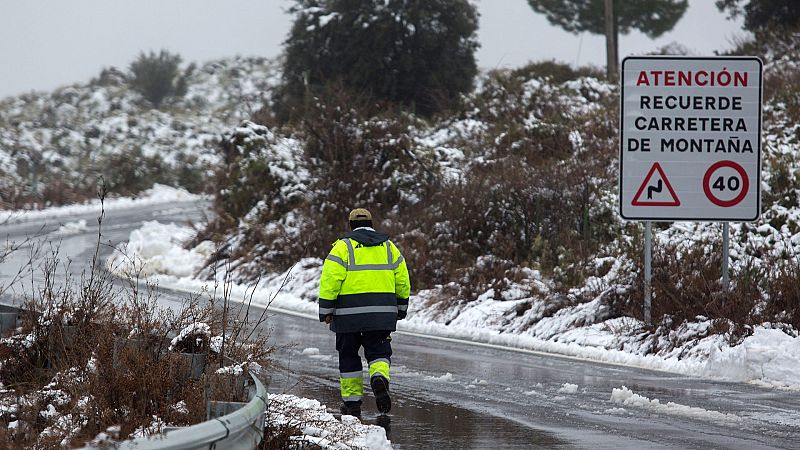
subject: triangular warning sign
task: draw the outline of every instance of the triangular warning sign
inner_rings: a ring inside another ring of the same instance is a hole
[[[654,163],[637,192],[632,201],[632,206],[662,206],[675,207],[680,206],[680,201],[674,191],[666,175],[658,162]]]

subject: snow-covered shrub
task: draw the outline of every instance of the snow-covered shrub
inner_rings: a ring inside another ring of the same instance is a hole
[[[277,130],[247,123],[226,137],[221,148],[226,165],[218,172],[216,205],[220,215],[199,238],[219,241],[221,250],[214,258],[236,260],[237,274],[248,280],[274,268],[284,269],[307,254],[323,256],[347,228],[346,212],[355,206],[369,206],[376,218],[378,227],[388,232],[406,254],[417,286],[431,286],[457,280],[483,280],[501,287],[511,266],[533,266],[556,274],[567,289],[580,280],[583,266],[599,247],[614,237],[612,205],[604,191],[614,184],[615,123],[605,106],[614,102],[613,90],[593,79],[576,79],[557,85],[500,71],[491,75],[482,89],[464,101],[469,105],[458,117],[447,118],[433,127],[411,115],[396,114],[373,101],[342,90],[329,90],[325,97],[311,99],[305,116],[291,137],[280,137]],[[475,261],[486,256],[505,263],[479,266]]]
[[[767,271],[766,301],[756,307],[755,312],[760,322],[769,322],[790,324],[796,332],[800,330],[800,282],[800,263],[796,257],[786,260],[776,261]]]
[[[613,91],[606,85],[591,79],[582,79],[562,84],[552,84],[545,80],[524,78],[524,72],[497,71],[489,75],[482,88],[468,99],[467,118],[483,125],[468,139],[460,142],[469,158],[461,168],[459,177],[450,177],[428,203],[430,209],[418,214],[428,217],[415,227],[432,241],[422,248],[426,255],[414,262],[423,266],[421,271],[423,285],[445,283],[456,278],[482,279],[488,276],[474,273],[482,269],[474,262],[485,254],[518,265],[543,269],[567,288],[575,286],[584,276],[586,262],[591,260],[601,246],[613,240],[618,226],[606,192],[614,185],[615,125],[607,106],[614,102]],[[480,293],[489,286],[472,286]],[[414,248],[418,253],[421,239],[416,239]]]
[[[328,92],[324,98],[306,97],[308,112],[299,123],[287,124],[281,132],[290,133],[299,150],[291,157],[305,178],[278,180],[277,186],[250,194],[251,202],[231,222],[236,229],[218,230],[221,247],[229,249],[221,257],[233,263],[234,273],[250,280],[273,270],[276,256],[283,258],[281,269],[307,255],[322,259],[330,243],[347,229],[346,212],[360,205],[373,209],[378,227],[390,234],[408,261],[415,291],[427,288],[420,301],[438,322],[450,323],[476,304],[494,300],[510,302],[504,318],[521,332],[558,313],[587,308],[570,326],[586,326],[622,316],[635,318],[625,332],[648,334],[642,330],[642,225],[620,221],[617,212],[619,90],[584,70],[575,71],[552,63],[487,74],[479,89],[462,99],[464,109],[429,124],[411,115],[394,115],[369,100],[341,90]],[[763,218],[756,224],[731,224],[731,289],[726,295],[720,284],[720,228],[713,223],[657,225],[653,271],[653,318],[660,337],[652,342],[654,351],[683,344],[667,337],[681,329],[696,330],[683,336],[719,333],[736,342],[761,323],[780,321],[787,329],[798,324],[796,280],[800,242],[800,158],[796,149],[800,138],[800,108],[793,107],[800,40],[794,34],[772,49],[762,48],[768,76],[764,110],[763,177]],[[286,204],[284,190],[303,185],[303,195],[293,209],[273,208],[271,202]],[[275,142],[262,145],[264,154],[275,154]],[[789,87],[781,92],[781,79]],[[281,166],[279,157],[269,164]]]
[[[386,450],[393,448],[387,438],[383,426],[362,424],[357,417],[344,415],[339,421],[319,401],[300,398],[286,394],[270,394],[266,419],[267,425],[265,440],[259,448],[266,449],[294,449],[317,448],[321,449]],[[378,424],[388,423],[379,417]]]
[[[215,200],[215,207],[222,220],[237,220],[243,218],[264,199],[265,192],[271,194],[267,202],[259,208],[260,219],[268,222],[279,218],[296,207],[303,198],[306,168],[300,153],[301,149],[299,143],[295,140],[276,135],[266,127],[246,121],[237,128],[223,137],[220,147],[223,164],[217,170],[215,182],[220,190]]]
[[[671,226],[664,224],[657,228],[654,243],[652,267],[652,318],[657,334],[665,335],[704,322],[703,334],[722,334],[734,346],[752,333],[754,328],[763,324],[788,330],[800,328],[800,289],[797,282],[800,272],[799,245],[800,227],[796,217],[784,217],[780,231],[769,225],[775,212],[770,210],[765,212],[765,223],[757,227],[746,224],[731,225],[730,281],[729,290],[725,290],[721,282],[721,234],[719,225],[703,223]],[[641,231],[625,230],[634,238],[613,251],[622,254],[623,270],[619,270],[613,280],[616,287],[605,300],[615,313],[643,320],[642,301],[644,296],[642,246]],[[657,345],[679,347],[683,342],[668,341]]]
[[[223,136],[219,149],[223,163],[217,170],[214,177],[214,190],[217,194],[214,200],[215,217],[199,235],[195,241],[210,240],[220,244],[220,249],[212,256],[212,261],[224,259],[237,260],[241,263],[255,261],[263,267],[287,267],[296,261],[295,257],[301,253],[305,242],[298,234],[301,215],[297,213],[306,200],[310,181],[302,143],[297,139],[283,136],[261,125],[246,121],[237,128]],[[256,277],[258,273],[247,273]],[[237,230],[230,237],[231,230]]]
[[[536,79],[546,80],[551,83],[559,84],[586,77],[592,77],[598,79],[602,79],[605,75],[601,68],[583,67],[574,68],[568,64],[558,62],[554,60],[546,61],[532,62],[518,68],[512,69],[510,73],[511,77],[525,80]]]
[[[674,326],[697,321],[700,316],[709,320],[722,332],[729,332],[733,341],[748,335],[746,327],[753,324],[754,309],[762,297],[758,287],[763,274],[757,273],[757,268],[743,267],[735,272],[732,285],[726,295],[721,282],[721,241],[716,240],[700,242],[684,251],[673,244],[657,246],[653,260],[653,297],[657,299],[653,304],[653,317],[657,318],[657,322]],[[639,298],[636,291],[632,298]]]
[[[207,323],[201,322],[194,322],[181,329],[177,336],[172,339],[168,350],[186,353],[203,353],[208,352],[211,338],[211,328]]]
[[[157,54],[152,51],[147,54],[142,52],[130,66],[131,75],[130,82],[132,87],[137,91],[155,107],[159,107],[163,101],[173,97],[183,97],[188,90],[187,81],[196,67],[192,64],[184,71],[180,70],[181,58],[178,54],[172,54],[164,49]]]
[[[412,136],[413,126],[418,123],[410,117],[388,113],[373,116],[374,105],[359,104],[344,96],[315,101],[297,134],[305,139],[281,136],[278,131],[247,122],[224,138],[221,150],[226,164],[217,172],[215,208],[218,216],[197,238],[218,241],[220,250],[213,259],[237,260],[237,274],[247,279],[255,278],[266,269],[286,269],[307,254],[324,255],[347,228],[346,213],[358,205],[370,207],[381,227],[391,232],[410,229],[433,193],[439,190],[441,176],[439,169],[426,150],[417,147]]]

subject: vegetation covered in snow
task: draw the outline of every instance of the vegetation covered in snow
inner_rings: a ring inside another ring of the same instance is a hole
[[[485,75],[474,92],[461,98],[461,109],[426,120],[351,93],[317,97],[301,122],[284,126],[245,122],[223,138],[224,164],[215,179],[217,217],[195,241],[215,240],[218,249],[210,258],[209,269],[231,260],[240,281],[251,281],[263,274],[284,270],[305,256],[324,258],[330,244],[346,230],[346,212],[353,207],[367,206],[406,255],[418,297],[411,310],[443,325],[466,320],[490,302],[495,315],[481,322],[500,332],[527,333],[546,339],[561,339],[571,328],[592,327],[625,337],[604,341],[602,345],[647,354],[672,355],[677,347],[687,351],[708,336],[719,335],[727,345],[739,343],[758,328],[777,328],[795,337],[800,326],[800,291],[796,288],[800,227],[796,144],[800,110],[796,102],[797,57],[800,52],[800,34],[761,36],[738,51],[763,57],[765,64],[762,220],[732,225],[732,284],[727,294],[720,283],[721,233],[719,224],[657,224],[654,269],[654,328],[646,328],[642,319],[642,226],[622,221],[617,215],[618,89],[591,69],[576,70],[554,63],[537,63],[511,71],[493,71]],[[544,324],[559,315],[572,317],[553,329]]]
[[[206,420],[207,401],[248,401],[244,382],[250,373],[258,376],[269,365],[272,348],[266,344],[267,336],[256,328],[266,320],[264,316],[245,317],[243,304],[230,302],[229,297],[212,297],[206,302],[198,295],[190,296],[178,307],[158,306],[158,294],[153,285],[139,285],[143,271],[141,264],[127,259],[126,287],[116,287],[109,272],[100,269],[98,253],[100,246],[98,239],[92,266],[77,280],[72,277],[54,249],[48,257],[31,261],[43,286],[25,295],[17,326],[3,332],[0,343],[0,448],[18,449],[72,448],[91,442],[104,448],[116,441],[161,434],[166,427],[191,425]]]
[[[79,202],[95,197],[100,176],[113,195],[133,195],[151,187],[156,183],[183,187],[193,192],[201,192],[219,159],[215,151],[220,133],[256,113],[267,100],[278,75],[276,62],[262,58],[237,58],[208,62],[182,77],[184,96],[165,100],[158,109],[135,88],[138,77],[110,67],[90,82],[63,87],[52,92],[34,92],[0,100],[0,207],[18,209]]]

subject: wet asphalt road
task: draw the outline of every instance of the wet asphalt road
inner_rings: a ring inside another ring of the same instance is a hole
[[[761,388],[753,385],[715,381],[558,357],[489,348],[395,333],[392,375],[393,405],[388,436],[398,448],[800,448],[800,393]],[[334,411],[338,409],[338,375],[333,337],[325,326],[313,320],[282,314],[270,315],[271,340],[280,347],[269,390],[317,398]],[[87,220],[87,231],[60,237],[40,237],[60,241],[60,254],[73,260],[69,270],[78,275],[92,257],[97,237],[96,214],[50,219],[42,230],[43,220],[0,225],[0,238],[18,241],[27,235],[56,230],[60,224],[81,218]],[[103,227],[101,253],[108,255],[111,245],[125,240],[143,221],[180,222],[202,219],[203,205],[182,203],[108,212]],[[729,418],[717,421],[702,417],[617,405],[610,401],[612,389],[624,386],[647,398],[730,414]],[[9,278],[26,258],[24,248],[0,266],[0,284]],[[363,421],[377,423],[373,400],[366,396]],[[165,304],[178,303],[187,295],[162,289],[161,298]],[[558,392],[565,382],[578,385],[576,393]],[[318,355],[313,351],[302,351],[311,347],[319,349]],[[22,294],[22,288],[14,288],[15,294]],[[14,301],[9,292],[4,300]]]

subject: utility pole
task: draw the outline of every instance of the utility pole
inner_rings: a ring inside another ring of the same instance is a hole
[[[614,10],[614,0],[604,0],[605,10],[605,29],[606,39],[607,61],[607,77],[610,82],[614,82],[617,80],[618,72],[618,54],[616,17]]]

